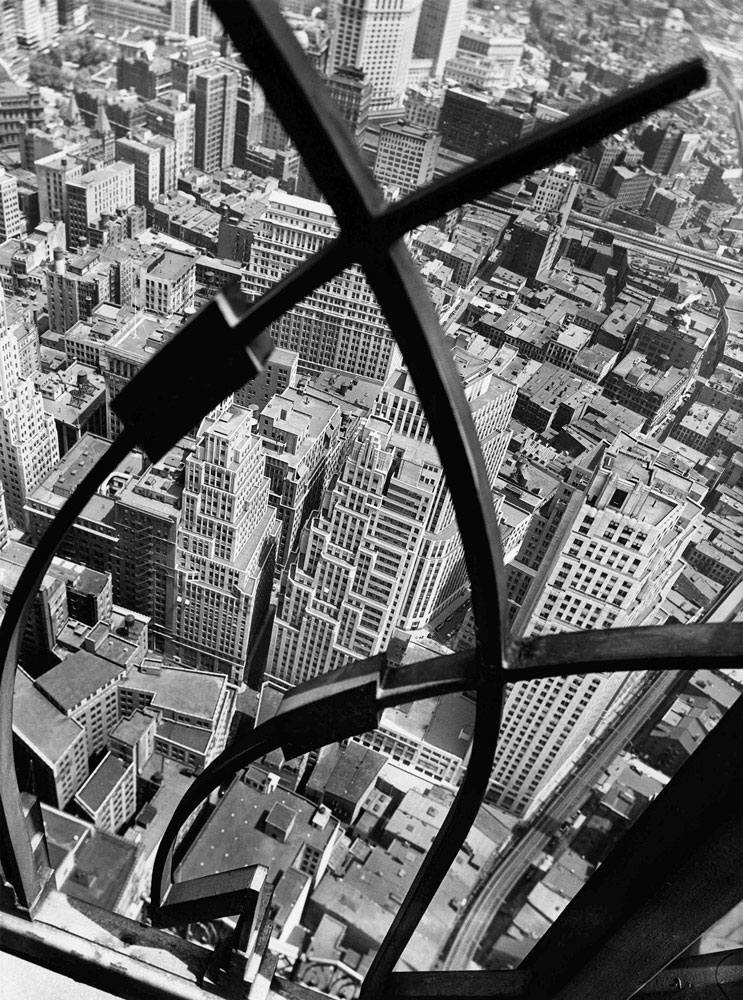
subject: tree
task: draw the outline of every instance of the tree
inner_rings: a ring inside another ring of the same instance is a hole
[[[108,57],[107,49],[100,45],[91,35],[84,35],[65,40],[59,47],[59,51],[64,60],[78,64],[81,68],[94,66],[106,61]]]
[[[31,58],[29,68],[29,79],[33,84],[58,90],[64,90],[69,80],[62,70],[58,55],[56,60],[53,58],[57,53],[51,52],[45,55],[38,55]]]

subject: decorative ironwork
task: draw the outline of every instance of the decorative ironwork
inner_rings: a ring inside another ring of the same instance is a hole
[[[210,792],[251,761],[280,746],[288,757],[318,746],[315,713],[323,713],[322,744],[373,729],[383,707],[451,691],[477,691],[476,721],[470,760],[457,798],[401,907],[363,983],[364,997],[377,996],[385,989],[398,958],[462,844],[485,793],[497,740],[506,682],[589,671],[633,670],[651,654],[657,670],[700,662],[717,663],[739,654],[742,626],[696,626],[680,631],[633,629],[509,642],[506,635],[503,561],[490,488],[469,408],[422,279],[399,238],[409,229],[602,138],[704,84],[706,71],[696,60],[534,135],[388,207],[359,155],[340,116],[275,5],[264,0],[212,0],[215,9],[327,197],[342,229],[338,239],[274,286],[260,301],[248,306],[238,293],[219,294],[126,388],[113,404],[126,430],[63,507],[24,569],[0,630],[0,748],[6,763],[0,775],[2,799],[3,868],[22,906],[32,911],[44,884],[34,866],[12,767],[11,721],[13,678],[21,632],[33,598],[59,542],[103,479],[135,445],[155,459],[217,401],[260,369],[270,347],[262,331],[276,318],[353,261],[361,264],[400,346],[422,404],[445,471],[463,541],[477,628],[477,650],[389,672],[385,655],[359,661],[289,692],[276,717],[255,731],[244,745],[230,747],[204,771],[180,803],[158,851],[153,878],[152,911],[155,923],[168,921],[168,897],[179,896],[179,922],[208,898],[210,916],[234,912],[234,890],[223,895],[205,878],[198,893],[185,882],[172,889],[178,834],[185,820]],[[562,982],[590,974],[590,956],[599,948],[608,948],[634,910],[626,906],[596,937],[580,937],[572,959],[563,963]],[[688,945],[691,924],[637,969],[643,982]],[[551,937],[534,958],[534,982],[547,983],[551,941],[558,940],[569,917],[556,922]],[[184,391],[180,381],[196,350],[200,380]],[[173,390],[177,403],[164,422],[164,398],[154,398],[153,385]],[[693,758],[704,769],[713,754],[706,745]],[[660,797],[648,813],[668,819]],[[725,790],[710,786],[710,809]],[[616,874],[604,890],[604,902],[616,888]],[[584,913],[578,901],[564,912]],[[212,360],[207,373],[200,366],[205,355]]]
[[[301,962],[295,977],[295,981],[339,1000],[355,1000],[360,995],[361,983],[361,977],[353,974],[340,963],[325,959],[308,959]]]

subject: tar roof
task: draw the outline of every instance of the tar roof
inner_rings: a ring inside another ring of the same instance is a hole
[[[13,709],[13,727],[24,742],[38,751],[42,757],[52,764],[56,763],[70,748],[83,732],[79,724],[65,715],[38,690],[25,672],[21,670],[16,673]]]
[[[202,671],[163,665],[160,673],[146,673],[140,670],[132,671],[122,682],[122,688],[153,692],[152,707],[212,720],[227,682],[226,676]]]
[[[185,274],[195,266],[193,257],[167,250],[162,255],[155,264],[149,267],[147,272],[150,277],[162,280],[175,281]]]
[[[190,878],[236,868],[249,864],[266,864],[269,869],[269,878],[274,879],[279,872],[290,868],[302,845],[306,843],[318,850],[323,850],[335,832],[336,824],[329,821],[322,830],[310,822],[318,807],[298,795],[280,788],[271,795],[265,795],[236,780],[219,802],[214,812],[186,856],[179,878]],[[297,817],[290,837],[285,844],[264,833],[262,820],[277,801],[296,811]]]
[[[130,873],[136,861],[137,849],[135,844],[96,830],[93,835],[83,844],[77,857],[75,866],[62,887],[62,891],[68,896],[87,901],[110,911],[114,909],[120,898]]]
[[[452,694],[441,699],[426,732],[426,742],[462,759],[467,752],[472,738],[475,709],[474,703],[462,694]]]
[[[72,654],[37,680],[37,687],[64,711],[69,712],[75,708],[85,699],[123,674],[122,667],[114,664],[92,653],[81,650]]]
[[[381,771],[386,759],[383,755],[351,742],[343,752],[336,747],[323,748],[323,750],[333,750],[338,751],[331,756],[332,768],[326,778],[324,785],[325,791],[330,795],[343,800],[358,802],[368,791],[370,786]]]
[[[115,739],[123,743],[130,745],[134,745],[149,728],[153,725],[155,721],[154,717],[140,711],[136,711],[129,719],[122,719],[111,731],[110,736]]]
[[[162,720],[158,728],[158,737],[201,754],[205,754],[208,748],[211,737],[210,731],[166,720]]]
[[[75,797],[77,801],[92,813],[96,813],[111,794],[126,772],[127,768],[114,754],[108,753],[77,793]]]

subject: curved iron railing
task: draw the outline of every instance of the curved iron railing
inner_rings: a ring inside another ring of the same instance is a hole
[[[369,171],[365,168],[338,112],[273,2],[212,0],[215,9],[324,192],[340,223],[341,235],[249,307],[236,292],[221,293],[153,358],[112,404],[126,429],[63,507],[26,565],[0,628],[0,750],[6,763],[0,774],[3,870],[22,907],[32,910],[43,886],[43,874],[35,870],[12,765],[12,691],[20,637],[35,595],[59,542],[105,477],[135,445],[155,461],[222,398],[255,375],[271,350],[264,329],[302,297],[355,261],[361,264],[400,346],[422,404],[445,471],[463,541],[477,629],[477,649],[389,672],[384,655],[356,662],[287,693],[278,715],[239,746],[231,746],[200,775],[179,805],[159,848],[153,876],[152,909],[156,923],[181,922],[189,915],[187,896],[172,883],[174,853],[181,825],[208,794],[251,761],[278,746],[289,756],[317,747],[317,712],[323,713],[322,744],[375,728],[380,710],[389,705],[457,690],[477,691],[475,734],[465,777],[454,804],[374,960],[364,983],[365,996],[378,996],[464,840],[484,795],[496,747],[505,683],[588,671],[632,670],[652,656],[654,669],[687,667],[700,661],[729,662],[741,649],[741,626],[705,626],[618,630],[509,641],[505,631],[503,562],[491,493],[469,408],[423,282],[399,238],[409,229],[601,139],[703,85],[706,73],[699,60],[683,65],[470,166],[392,205],[386,205]],[[331,732],[327,719],[339,721]]]

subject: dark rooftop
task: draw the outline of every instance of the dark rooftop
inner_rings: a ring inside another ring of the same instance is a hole
[[[122,719],[111,731],[110,736],[132,747],[155,721],[153,717],[141,711],[137,711],[128,719]]]
[[[13,728],[29,746],[36,748],[51,763],[56,763],[69,749],[82,732],[81,726],[76,722],[65,715],[36,688],[30,678],[22,670],[18,670],[15,681],[15,692],[13,708]]]
[[[46,805],[42,803],[41,807],[45,833],[51,866],[56,870],[70,852],[74,851],[91,832],[90,824]]]
[[[354,743],[350,743],[343,751],[336,745],[325,747],[320,751],[320,756],[309,784],[318,794],[324,791],[329,795],[339,799],[354,802],[360,801],[383,768],[386,759],[383,755]]]
[[[321,828],[311,822],[317,811],[317,806],[298,795],[280,788],[267,796],[236,779],[220,801],[215,810],[187,853],[178,877],[185,879],[236,868],[242,865],[263,864],[269,868],[269,878],[273,880],[279,873],[288,870],[305,843],[322,852],[337,828],[335,821],[331,820]],[[285,843],[263,832],[263,819],[276,803],[286,806],[298,814],[290,837]]]
[[[120,838],[96,830],[80,850],[75,867],[62,886],[62,890],[65,894],[74,898],[86,901],[108,910],[114,909],[120,898],[136,860],[137,846]]]
[[[37,687],[64,711],[70,712],[85,699],[123,674],[122,668],[92,653],[81,650],[70,655],[58,665],[40,677],[36,682]]]
[[[172,742],[201,754],[206,753],[211,735],[211,731],[198,728],[166,720],[162,720],[158,727],[157,734],[159,738]]]
[[[294,809],[279,802],[275,802],[272,807],[266,821],[269,824],[288,833],[297,818],[297,813]]]
[[[109,752],[74,797],[92,813],[96,813],[126,772],[127,768],[119,759]]]

